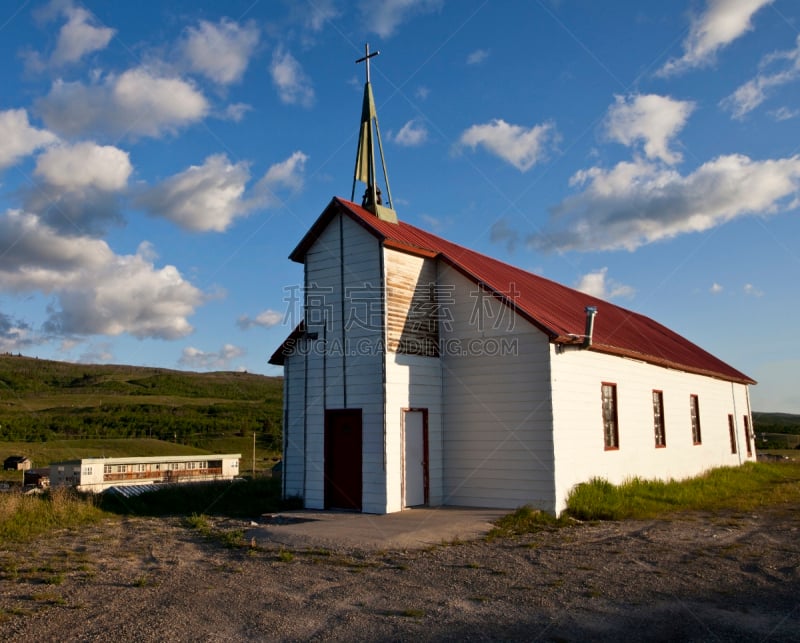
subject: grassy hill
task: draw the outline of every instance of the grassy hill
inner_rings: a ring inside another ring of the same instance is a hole
[[[757,412],[752,413],[755,430],[759,432],[764,432],[794,434],[800,434],[800,415],[781,413]]]
[[[203,448],[211,441],[249,437],[256,433],[259,447],[276,452],[281,451],[282,379],[240,372],[193,373],[157,368],[116,365],[86,365],[35,359],[22,356],[2,355],[0,359],[0,441],[39,442],[68,439],[148,438]]]
[[[759,450],[790,449],[795,450],[800,448],[800,415],[781,413],[753,412],[753,423],[757,440],[756,445]]]

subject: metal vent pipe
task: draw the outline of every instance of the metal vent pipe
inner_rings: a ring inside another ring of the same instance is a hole
[[[584,336],[584,340],[581,346],[584,349],[589,348],[592,344],[592,339],[594,323],[594,320],[597,313],[597,306],[588,306],[585,308],[586,318],[586,323]]]

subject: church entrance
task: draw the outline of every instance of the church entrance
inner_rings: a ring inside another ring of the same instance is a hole
[[[346,409],[342,410],[325,410],[325,461],[324,465],[325,481],[325,509],[348,509],[361,511],[362,505],[362,416],[361,409]]]

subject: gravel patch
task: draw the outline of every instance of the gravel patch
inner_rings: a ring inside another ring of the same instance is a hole
[[[443,543],[420,550],[361,550],[347,547],[287,549],[246,537],[249,521],[216,520],[212,538],[186,527],[180,519],[128,518],[56,534],[26,546],[0,545],[0,637],[4,640],[114,641],[349,640],[531,640],[554,641],[684,640],[691,641],[798,641],[800,629],[800,505],[786,505],[745,513],[685,514],[657,520],[582,524],[512,539]]]

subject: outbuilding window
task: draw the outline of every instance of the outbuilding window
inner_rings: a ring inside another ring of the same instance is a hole
[[[731,413],[728,416],[728,423],[731,451],[732,455],[737,453],[736,435],[735,430],[734,417]]]
[[[616,384],[610,383],[602,383],[601,391],[605,449],[608,450],[614,450],[619,448],[618,422],[617,407],[617,391]]]
[[[666,447],[665,428],[665,423],[663,407],[663,392],[658,390],[653,390],[652,395],[654,419],[654,426],[655,444],[656,448],[662,448]]]
[[[699,406],[699,400],[698,396],[693,394],[694,395],[690,395],[690,409],[691,421],[693,444],[698,445],[702,443]]]

